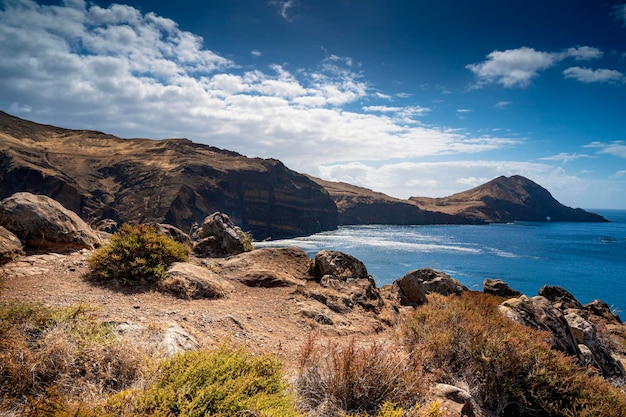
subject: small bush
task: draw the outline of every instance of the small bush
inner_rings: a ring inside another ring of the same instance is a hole
[[[492,296],[475,293],[466,293],[460,297],[444,297],[431,294],[428,305],[420,306],[404,324],[404,333],[408,350],[413,351],[415,360],[441,381],[454,384],[459,381],[467,383],[474,398],[482,407],[494,411],[496,415],[518,416],[525,415],[558,416],[623,416],[626,411],[626,396],[601,378],[588,376],[581,371],[571,358],[551,349],[545,342],[547,334],[517,324],[500,314],[497,309],[500,300]]]
[[[393,416],[389,403],[409,406],[414,405],[419,397],[426,391],[427,382],[416,377],[407,355],[403,355],[395,347],[374,343],[367,347],[358,347],[353,339],[347,346],[339,346],[333,343],[320,348],[311,337],[301,350],[300,363],[300,375],[297,382],[297,388],[302,408],[307,411],[315,410],[321,407],[333,408],[340,413],[368,413],[375,414],[380,411]]]
[[[126,285],[135,285],[141,282],[156,282],[164,278],[167,267],[176,261],[183,261],[187,259],[189,250],[186,246],[166,236],[158,234],[154,226],[144,225],[132,226],[125,223],[119,231],[112,236],[109,244],[102,247],[95,251],[89,261],[94,276],[103,280],[117,280]]]
[[[214,352],[203,350],[188,352],[162,361],[155,375],[155,383],[142,390],[130,390],[112,398],[106,407],[92,415],[140,416],[176,416],[195,417],[206,416],[225,417],[230,416],[303,417],[296,408],[294,399],[287,391],[287,385],[283,378],[280,363],[271,355],[256,356],[243,349],[233,349],[225,346]]]

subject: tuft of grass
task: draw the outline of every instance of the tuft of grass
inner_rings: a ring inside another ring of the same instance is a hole
[[[168,266],[177,261],[183,261],[188,260],[189,248],[164,235],[158,234],[154,225],[138,225],[132,226],[125,223],[110,239],[109,244],[101,247],[94,252],[88,261],[95,277],[102,280],[117,280],[123,284],[132,286],[142,282],[157,282],[165,277],[165,273]]]
[[[83,304],[65,308],[56,308],[38,304],[17,303],[9,305],[0,305],[0,410],[19,409],[23,415],[49,415],[51,410],[65,409],[70,402],[92,400],[126,388],[141,378],[145,359],[143,355],[131,346],[116,340],[108,326],[97,323],[90,315],[91,309]]]
[[[417,309],[403,325],[406,347],[414,353],[414,360],[427,371],[443,382],[452,383],[463,381],[469,386],[474,399],[484,408],[492,411],[497,415],[517,416],[526,415],[567,416],[623,416],[626,409],[626,396],[603,379],[587,375],[574,363],[573,359],[553,350],[544,342],[546,334],[517,324],[500,314],[497,309],[500,300],[485,294],[465,292],[462,297],[446,297],[431,295],[428,304]]]
[[[311,335],[300,351],[299,376],[296,384],[302,409],[319,413],[322,408],[333,409],[340,413],[375,414],[382,410],[387,410],[388,415],[393,415],[389,404],[397,404],[410,407],[426,392],[428,383],[416,376],[408,356],[396,347],[375,343],[365,347],[358,347],[353,339],[347,346],[341,346],[331,342],[325,346],[318,346]]]

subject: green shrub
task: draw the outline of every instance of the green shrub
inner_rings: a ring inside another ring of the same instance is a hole
[[[420,307],[402,326],[408,350],[414,352],[414,359],[426,370],[443,382],[452,383],[463,381],[468,384],[475,400],[483,407],[500,415],[514,416],[523,415],[558,416],[624,416],[626,411],[626,396],[601,378],[588,376],[574,363],[573,359],[551,349],[545,342],[546,334],[515,323],[499,313],[497,307],[501,300],[488,295],[476,293],[466,293],[461,297],[446,297],[431,295],[428,304]]]
[[[173,416],[198,417],[203,416],[226,417],[234,416],[303,417],[296,408],[294,398],[288,393],[281,369],[281,364],[273,356],[267,355],[256,356],[244,349],[233,349],[225,346],[213,352],[202,350],[184,353],[162,361],[155,375],[155,383],[142,390],[127,391],[112,398],[104,409],[93,415],[142,416]]]
[[[394,346],[375,343],[365,347],[357,346],[353,339],[346,347],[331,343],[321,348],[310,337],[301,350],[300,363],[300,373],[297,383],[299,398],[302,408],[308,411],[315,410],[321,407],[329,407],[341,413],[375,414],[380,411],[389,414],[393,404],[411,407],[426,390],[427,382],[417,377],[410,365],[409,357]]]
[[[117,280],[126,285],[135,285],[141,282],[157,282],[165,276],[165,272],[168,266],[177,261],[183,261],[187,259],[189,250],[186,246],[166,236],[158,234],[154,226],[142,225],[132,226],[125,223],[119,231],[112,236],[109,244],[102,247],[95,251],[89,261],[94,276],[103,280]]]

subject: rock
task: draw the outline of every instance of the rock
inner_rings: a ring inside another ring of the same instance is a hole
[[[225,257],[239,254],[252,249],[250,237],[231,221],[227,215],[217,212],[207,216],[202,224],[193,234],[192,239],[197,242],[193,249],[194,254],[199,257]]]
[[[214,268],[221,275],[229,279],[238,281],[250,287],[282,287],[303,285],[309,277],[309,271],[311,260],[305,252],[298,248],[266,248],[258,249],[215,262]]]
[[[12,233],[4,227],[0,226],[0,265],[10,262],[14,260],[19,256],[24,255],[22,248],[22,244],[18,238]]]
[[[157,233],[168,237],[175,241],[186,245],[191,246],[191,239],[189,235],[173,225],[160,223],[153,224],[155,228]]]
[[[331,326],[342,325],[348,325],[349,323],[344,321],[340,315],[333,311],[328,306],[312,300],[306,300],[297,303],[296,306],[300,315],[308,319],[310,319],[319,324]]]
[[[421,305],[427,302],[426,294],[437,293],[445,296],[452,295],[460,295],[463,291],[467,291],[466,287],[462,285],[459,281],[442,272],[436,271],[429,268],[421,268],[421,269],[410,271],[401,278],[395,281],[393,285],[401,305],[414,306]]]
[[[161,343],[161,349],[166,356],[170,356],[179,353],[198,349],[200,345],[197,340],[177,324],[173,324],[165,330],[163,340]]]
[[[350,255],[338,251],[322,250],[316,254],[314,261],[314,267],[315,275],[320,279],[327,274],[335,277],[340,280],[345,281],[350,278],[367,278],[369,275],[365,266],[361,261]]]
[[[622,322],[619,316],[613,312],[606,302],[599,300],[595,300],[585,305],[584,304],[584,309],[590,313],[597,316],[602,317],[606,319],[610,322],[621,324]]]
[[[552,286],[546,285],[541,288],[538,295],[544,297],[550,301],[555,307],[563,311],[563,310],[570,309],[583,310],[582,304],[570,293],[565,289],[561,287],[557,286]]]
[[[535,329],[548,331],[552,336],[549,342],[552,347],[569,355],[578,357],[580,354],[576,340],[562,312],[556,308],[545,298],[541,296],[530,298],[525,295],[519,297],[510,299],[502,303],[499,307],[500,311],[508,317],[519,324],[525,325]]]
[[[225,297],[230,292],[234,290],[232,285],[205,267],[186,262],[177,262],[170,266],[167,271],[167,277],[158,283],[160,289],[172,293],[181,298],[194,299],[212,299]]]
[[[102,219],[92,224],[92,228],[96,231],[104,232],[110,234],[112,234],[118,231],[120,226],[118,222],[112,219]]]
[[[431,400],[439,402],[441,408],[445,415],[468,417],[476,417],[475,408],[472,398],[468,391],[448,384],[437,383],[430,389],[429,396]]]
[[[511,298],[518,297],[522,295],[522,293],[518,291],[511,288],[507,283],[502,280],[498,279],[492,279],[486,278],[483,283],[483,292],[485,293],[507,298]]]
[[[80,249],[87,248],[92,249],[100,244],[100,240],[93,230],[81,219],[74,213],[66,209],[58,202],[46,196],[21,192],[5,199],[0,202],[0,224],[15,234],[28,247],[37,249],[54,250]]]

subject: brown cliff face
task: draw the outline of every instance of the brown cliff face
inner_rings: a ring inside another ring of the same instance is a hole
[[[89,222],[110,218],[122,222],[167,222],[187,231],[194,222],[200,223],[208,215],[216,211],[224,212],[245,231],[250,231],[257,239],[298,236],[334,229],[337,225],[337,209],[327,192],[305,176],[290,170],[277,160],[246,157],[236,153],[194,143],[185,139],[154,140],[142,139],[122,139],[98,132],[71,130],[29,122],[0,112],[0,199],[21,191],[50,196]]]
[[[487,183],[467,191],[442,198],[411,197],[410,200],[423,209],[437,210],[446,213],[490,223],[498,223],[516,221],[560,221],[583,222],[607,222],[602,216],[579,209],[575,209],[562,205],[544,188],[524,177],[516,175],[509,177],[501,176]]]

